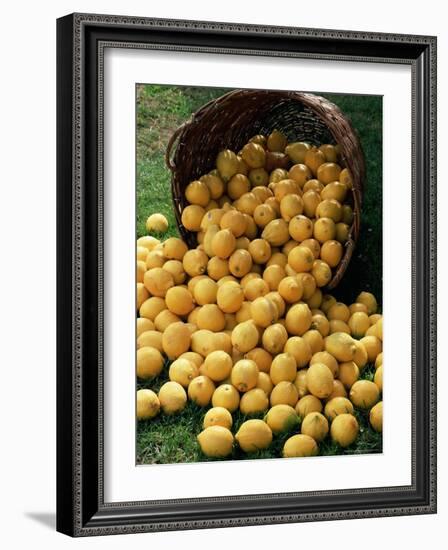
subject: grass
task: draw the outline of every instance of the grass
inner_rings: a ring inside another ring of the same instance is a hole
[[[211,461],[215,460],[206,457],[202,454],[196,438],[201,431],[204,414],[204,409],[189,401],[182,412],[174,416],[160,415],[154,420],[138,423],[137,444],[137,464],[157,464]],[[370,428],[368,420],[368,415],[360,409],[354,410],[360,426],[360,432],[358,438],[354,444],[345,449],[333,442],[328,438],[319,444],[320,455],[332,455],[378,453],[382,450],[382,436]],[[273,442],[269,449],[246,455],[235,445],[231,459],[236,460],[251,458],[280,458],[283,446],[288,437],[300,431],[300,423],[287,431],[274,437]],[[247,416],[238,411],[233,414],[233,423],[232,432],[236,433],[243,422],[250,418],[263,418],[264,414]],[[139,389],[145,387],[158,391],[161,385],[168,380],[167,367],[159,377],[148,384],[138,384]],[[373,379],[374,367],[366,367],[363,371],[361,378],[366,379]]]
[[[165,164],[165,151],[170,137],[175,129],[179,126],[194,112],[202,105],[210,100],[223,94],[227,90],[219,89],[161,86],[153,85],[139,85],[137,89],[137,237],[146,234],[145,223],[147,218],[151,213],[158,212],[163,213],[169,221],[169,230],[166,236],[177,236],[177,231],[175,217],[171,201],[171,194],[170,173]]]
[[[165,164],[164,155],[167,144],[172,132],[203,104],[227,91],[223,89],[211,88],[177,87],[154,85],[139,85],[137,89],[137,237],[146,234],[145,220],[152,213],[161,211],[169,220],[169,229],[165,237],[178,235],[171,200],[170,173]],[[333,293],[338,299],[351,303],[361,290],[370,290],[381,301],[382,287],[382,98],[378,96],[354,96],[331,94],[321,94],[337,104],[351,120],[359,135],[365,155],[367,172],[362,213],[361,235],[353,257],[342,282]],[[201,430],[204,410],[189,402],[183,412],[175,416],[160,415],[152,421],[137,423],[137,464],[153,464],[210,461],[200,451],[196,437]],[[354,445],[344,449],[327,439],[320,444],[320,455],[330,455],[374,453],[382,452],[382,436],[371,429],[366,414],[360,410],[355,410],[360,426],[360,434]],[[272,446],[267,450],[247,456],[236,447],[231,459],[279,457],[285,440],[293,433],[297,433],[296,426],[293,431],[275,437]],[[138,386],[157,390],[168,378],[167,365],[162,374],[155,380]],[[246,417],[239,412],[233,414],[233,430],[234,434]],[[373,379],[373,366],[364,368],[362,378]]]
[[[353,286],[356,291],[364,290],[372,292],[381,302],[382,290],[382,96],[351,96],[331,94],[322,94],[340,107],[343,112],[351,118],[353,126],[358,131],[366,162],[366,178],[364,190],[360,237],[352,259],[345,274],[343,279],[337,289],[337,294],[341,299],[353,300]]]

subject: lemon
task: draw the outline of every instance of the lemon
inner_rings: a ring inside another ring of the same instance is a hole
[[[311,365],[315,363],[323,363],[329,368],[335,378],[338,374],[339,369],[338,367],[338,363],[332,355],[325,351],[320,351],[313,354],[309,363]]]
[[[369,415],[369,419],[370,423],[374,429],[374,430],[378,432],[382,432],[383,410],[383,406],[382,401],[374,405],[370,411]]]
[[[299,396],[298,391],[295,385],[291,382],[281,381],[274,387],[270,395],[270,400],[271,406],[282,404],[290,405],[292,408],[296,405]]]
[[[372,336],[364,336],[360,341],[363,345],[367,352],[368,360],[370,362],[375,362],[377,355],[382,352],[382,341],[378,337],[370,335]]]
[[[265,164],[266,158],[266,154],[264,148],[259,144],[253,142],[249,142],[243,147],[241,155],[246,164],[252,169],[263,168]]]
[[[383,368],[381,365],[376,369],[374,377],[374,382],[377,386],[380,392],[382,392],[383,388]]]
[[[230,179],[227,186],[227,193],[230,198],[234,200],[238,199],[244,194],[250,191],[251,185],[250,180],[244,174],[238,173],[233,176]]]
[[[197,328],[208,330],[213,332],[217,332],[222,331],[225,327],[226,322],[225,315],[221,310],[216,304],[206,304],[198,309],[195,319],[191,321],[199,327]]]
[[[173,359],[178,357],[189,349],[191,341],[191,333],[187,325],[182,322],[173,322],[163,331],[162,342],[163,350],[169,358]]]
[[[290,236],[289,232],[288,225],[283,219],[274,219],[265,226],[261,235],[261,237],[265,240],[272,246],[280,246],[286,243]]]
[[[291,303],[295,303],[299,301],[302,297],[303,293],[303,286],[301,282],[297,278],[293,276],[283,278],[278,287],[278,291],[280,295],[286,302]]]
[[[251,317],[255,324],[260,327],[266,328],[272,324],[277,321],[278,315],[278,311],[275,305],[272,301],[265,297],[259,297],[254,300],[251,305],[250,308]]]
[[[199,406],[204,407],[208,405],[213,395],[215,390],[215,386],[212,380],[206,376],[200,375],[192,379],[188,387],[188,396],[190,400],[194,402]]]
[[[339,370],[338,377],[340,381],[344,386],[345,388],[350,389],[353,385],[358,379],[360,374],[359,369],[357,365],[354,361],[344,362],[339,364]]]
[[[255,362],[251,360],[244,359],[237,361],[233,367],[231,374],[231,383],[239,392],[246,392],[255,387],[257,383],[259,371]]]
[[[160,241],[156,238],[152,236],[143,236],[138,239],[137,240],[137,246],[147,248],[148,252],[153,250],[156,246],[160,244]]]
[[[269,287],[270,291],[276,291],[279,285],[286,275],[285,269],[279,265],[274,264],[267,267],[263,272],[263,278]]]
[[[205,207],[207,206],[211,198],[210,193],[210,189],[204,181],[195,180],[186,186],[185,192],[185,197],[189,203]]]
[[[210,195],[211,199],[216,200],[220,198],[223,194],[225,189],[224,183],[220,177],[216,174],[205,174],[207,175],[201,176],[200,180],[206,184],[209,190]]]
[[[301,433],[308,436],[312,437],[315,441],[319,442],[323,440],[327,436],[329,429],[328,420],[319,412],[315,411],[307,414],[302,422],[301,429]]]
[[[141,306],[149,297],[149,293],[148,291],[142,282],[138,282],[137,284],[136,297],[136,306],[137,310],[139,310]]]
[[[160,267],[155,267],[145,272],[143,280],[145,286],[152,296],[164,297],[169,289],[174,286],[174,280],[172,274]]]
[[[327,418],[331,421],[340,414],[353,414],[354,410],[353,406],[350,400],[346,398],[341,396],[342,397],[334,397],[327,402],[325,406],[324,413]]]
[[[232,332],[231,338],[232,344],[236,349],[236,350],[242,353],[246,353],[253,349],[257,346],[259,338],[259,333],[255,324],[253,320],[249,320],[236,325]],[[264,297],[259,299],[264,300]],[[270,303],[272,307],[275,307]],[[252,313],[252,306],[251,311]]]
[[[187,395],[184,388],[178,382],[170,381],[161,386],[158,396],[162,410],[165,414],[169,415],[177,413],[183,410],[187,401]]]
[[[339,181],[339,176],[341,172],[341,167],[337,164],[333,162],[325,162],[318,166],[317,173],[317,178],[325,185],[335,181]]]
[[[232,428],[233,421],[231,413],[226,409],[222,407],[213,407],[208,410],[204,417],[203,424],[203,428],[205,429],[211,426],[221,426],[230,430],[231,426]]]
[[[154,377],[161,373],[164,361],[160,351],[155,348],[147,346],[143,346],[137,350],[136,368],[137,376],[142,379],[149,379]]]
[[[137,349],[147,346],[155,348],[162,353],[163,351],[163,335],[161,332],[154,330],[147,330],[138,336],[137,341]]]
[[[257,382],[257,386],[255,387],[262,389],[268,397],[269,397],[271,393],[274,386],[269,375],[265,372],[259,372],[258,380]]]
[[[178,260],[167,260],[163,265],[164,269],[170,273],[173,277],[175,285],[179,285],[184,283],[186,279],[186,274],[184,270],[182,262]]]
[[[232,359],[229,354],[221,350],[216,350],[207,355],[203,364],[203,373],[212,380],[217,382],[222,381],[229,377],[230,373],[231,373],[233,364]]]
[[[219,223],[221,231],[227,229],[237,238],[242,236],[245,232],[247,228],[247,220],[244,215],[244,214],[236,210],[229,210],[222,215]],[[217,246],[219,247],[219,243]]]
[[[259,388],[254,388],[243,394],[240,401],[240,411],[244,414],[249,415],[259,413],[267,410],[269,405],[269,401],[267,396],[264,390]]]
[[[232,434],[229,429],[219,425],[213,425],[203,430],[197,437],[201,450],[206,456],[216,458],[224,458],[232,453],[234,439]]]
[[[136,328],[136,334],[137,338],[142,334],[145,332],[154,330],[154,324],[151,320],[144,317],[139,317],[138,319],[137,317]]]
[[[212,304],[216,303],[217,293],[218,288],[217,283],[208,277],[204,277],[195,284],[193,292],[194,299],[198,305]]]
[[[137,419],[140,420],[145,420],[150,419],[156,416],[159,412],[160,408],[160,404],[159,400],[157,396],[152,390],[148,389],[141,389],[137,391],[136,397]]]
[[[345,413],[336,416],[332,422],[330,430],[332,440],[337,443],[342,447],[347,447],[355,441],[359,432],[359,426],[357,420],[352,414]]]
[[[306,152],[310,149],[310,145],[305,142],[294,142],[287,145],[284,152],[288,155],[292,162],[296,164],[299,163],[303,163],[305,159]]]
[[[284,134],[277,130],[273,130],[267,138],[267,147],[269,151],[276,152],[283,152],[287,145],[287,139]]]
[[[351,330],[351,334],[356,338],[362,338],[370,326],[370,321],[368,315],[364,312],[359,311],[353,313],[348,320],[348,324]]]
[[[327,316],[330,321],[333,320],[344,321],[342,322],[348,323],[350,316],[350,311],[348,307],[344,304],[340,302],[336,302],[328,309]]]
[[[349,335],[345,333],[341,332],[335,332],[329,335],[325,340],[325,350],[329,353],[339,361],[349,361],[353,360],[357,350],[354,339]]]
[[[216,166],[220,175],[222,179],[226,182],[233,176],[238,172],[239,165],[238,156],[232,151],[227,149],[220,152],[217,157],[216,162]]]
[[[183,387],[187,388],[192,380],[199,375],[199,371],[197,366],[192,362],[187,359],[183,359],[179,358],[173,362],[170,366],[169,371],[169,377],[171,381],[179,382]]]
[[[312,314],[310,309],[308,305],[303,303],[299,303],[292,306],[288,311],[285,320],[286,324],[286,328],[289,334],[293,335],[302,336],[310,328],[312,320]]]
[[[262,340],[262,344],[264,349],[268,352],[274,355],[280,353],[283,349],[286,343],[288,338],[288,334],[284,326],[279,323],[277,323],[268,327],[267,327],[263,333]]]
[[[254,452],[268,448],[272,442],[272,431],[266,422],[259,419],[252,419],[244,422],[240,427],[235,437],[240,447],[244,452],[249,453]]]
[[[251,350],[245,354],[244,358],[253,360],[257,365],[259,371],[265,373],[269,373],[273,359],[271,354],[264,349],[259,347],[258,347]]]
[[[296,336],[291,336],[287,341],[284,348],[285,352],[293,356],[297,366],[299,369],[305,367],[309,363],[312,356],[312,350],[308,342],[304,337]]]
[[[166,309],[166,305],[165,300],[161,297],[152,296],[142,303],[139,311],[140,317],[147,318],[154,321],[158,314],[162,311]]]
[[[357,407],[364,409],[369,409],[379,401],[380,391],[378,387],[375,383],[368,380],[360,380],[356,382],[351,386],[349,397],[353,404]]]
[[[288,255],[288,264],[298,273],[311,271],[315,258],[313,253],[308,246],[300,245],[291,250]],[[310,238],[312,234],[312,226],[311,221],[303,216],[295,216],[290,222],[290,230],[292,238],[298,241],[303,241]]]
[[[361,292],[358,296],[356,300],[356,302],[364,304],[367,308],[367,312],[369,316],[376,313],[378,308],[377,301],[375,297],[372,293],[368,292]]]
[[[297,372],[297,366],[296,361],[293,355],[289,353],[283,353],[276,356],[273,360],[270,369],[270,376],[273,383],[275,385],[282,381],[287,381],[292,382],[295,380]]]
[[[313,363],[308,369],[306,375],[306,382],[308,390],[317,397],[321,399],[327,398],[333,392],[333,375],[330,369],[324,363]]]
[[[299,399],[296,405],[295,409],[297,413],[301,418],[305,418],[309,413],[314,412],[322,412],[322,404],[320,400],[316,397],[314,395],[308,394]]]
[[[306,374],[308,369],[304,368],[305,369],[300,369],[297,373],[294,383],[295,386],[298,392],[298,397],[299,399],[308,394],[310,394],[309,393],[306,382]]]
[[[168,221],[164,215],[159,213],[155,213],[148,217],[146,221],[146,228],[149,232],[153,232],[164,233],[168,230]]]
[[[316,441],[311,437],[307,435],[303,434],[298,434],[289,438],[285,443],[283,449],[283,458],[303,457],[316,456],[318,453],[318,447]]]
[[[240,401],[240,396],[237,390],[233,385],[229,384],[222,384],[216,388],[212,396],[212,403],[213,407],[221,407],[225,408],[231,412],[237,411]]]
[[[237,312],[240,308],[244,300],[244,294],[243,290],[240,285],[236,282],[232,281],[228,281],[223,284],[218,288],[217,295],[217,303],[220,309],[225,313],[233,313]]]

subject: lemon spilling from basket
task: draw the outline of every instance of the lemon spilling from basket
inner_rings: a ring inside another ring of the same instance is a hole
[[[358,412],[363,410],[375,431],[382,431],[382,359],[383,321],[374,295],[362,291],[351,305],[342,303],[323,290],[331,282],[343,259],[354,216],[350,200],[352,184],[350,172],[340,164],[339,146],[324,144],[318,147],[304,142],[289,143],[282,133],[274,130],[269,136],[256,135],[238,152],[225,149],[218,154],[215,168],[188,184],[184,193],[188,203],[181,216],[184,229],[197,234],[197,246],[191,250],[180,238],[171,237],[162,242],[150,235],[137,239],[137,377],[146,387],[137,391],[137,415],[140,420],[154,421],[158,414],[181,413],[189,400],[204,408],[203,431],[194,434],[204,455],[219,458],[231,456],[236,448],[246,454],[269,448],[281,434],[288,433],[281,455],[285,457],[317,455],[320,443],[329,438],[343,448],[355,443],[359,433]],[[159,233],[167,230],[167,221],[160,213],[149,216],[146,228]],[[250,417],[233,432],[234,420],[232,414],[238,410]],[[169,380],[162,384],[157,394],[151,390],[152,381],[167,373]],[[374,366],[376,374],[368,379],[362,375]]]

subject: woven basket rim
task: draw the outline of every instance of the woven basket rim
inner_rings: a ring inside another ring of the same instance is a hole
[[[353,185],[352,191],[354,218],[345,247],[343,258],[333,273],[333,278],[325,289],[330,290],[339,283],[351,259],[360,231],[361,208],[365,175],[365,160],[358,134],[347,117],[337,105],[320,95],[308,92],[281,90],[251,89],[234,89],[206,103],[196,111],[181,125],[174,131],[167,145],[165,158],[166,164],[172,174],[172,195],[178,227],[183,238],[189,242],[191,233],[184,229],[181,220],[181,213],[186,201],[182,194],[188,183],[182,179],[180,173],[182,169],[182,149],[188,145],[188,136],[197,129],[210,117],[215,116],[217,112],[222,112],[239,102],[259,100],[293,102],[300,103],[304,108],[309,110],[326,128],[333,138],[334,142],[340,144],[342,151],[342,163],[349,168],[352,175]]]

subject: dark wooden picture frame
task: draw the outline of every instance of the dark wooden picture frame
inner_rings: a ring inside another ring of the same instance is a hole
[[[57,410],[57,530],[72,536],[82,536],[166,530],[203,528],[431,513],[436,511],[436,37],[276,27],[84,14],[73,14],[57,20],[57,232],[58,325]],[[134,502],[107,503],[103,499],[103,331],[103,238],[102,234],[103,206],[102,158],[103,150],[103,50],[110,46],[124,48],[144,48],[284,57],[406,64],[412,68],[412,225],[412,482],[411,486],[296,493],[288,493],[156,501]]]

